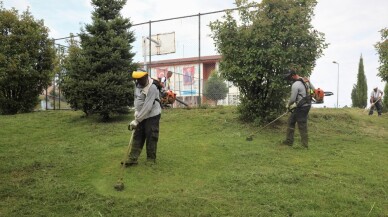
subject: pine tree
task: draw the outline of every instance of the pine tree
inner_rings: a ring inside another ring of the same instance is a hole
[[[353,87],[351,93],[352,107],[356,107],[355,104],[355,103],[357,100],[357,96],[356,92],[357,88],[356,84],[353,84]]]
[[[364,68],[362,54],[359,61],[359,65],[357,77],[357,84],[353,87],[354,89],[354,94],[352,90],[352,107],[365,108],[367,105],[368,100],[367,87],[367,83],[364,71]]]
[[[73,52],[69,54],[67,66],[67,75],[63,82],[63,89],[65,96],[69,101],[73,109],[81,109],[86,115],[93,114],[99,114],[104,120],[109,119],[112,114],[124,114],[128,112],[128,106],[133,105],[133,83],[129,73],[137,67],[132,63],[134,55],[131,51],[132,47],[131,45],[135,40],[133,32],[129,31],[131,25],[130,20],[121,16],[120,11],[126,3],[126,0],[91,0],[94,7],[92,14],[92,24],[88,24],[81,30],[79,48],[79,50],[73,41],[74,48]]]

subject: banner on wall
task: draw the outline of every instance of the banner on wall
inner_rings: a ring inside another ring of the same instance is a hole
[[[184,67],[183,70],[183,85],[190,85],[194,84],[194,79],[195,67],[193,66],[189,66],[191,67]]]

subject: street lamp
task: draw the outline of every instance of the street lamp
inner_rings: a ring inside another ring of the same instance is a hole
[[[339,91],[339,63],[335,61],[332,62],[335,64],[337,64],[338,68],[337,83],[337,109],[339,107],[338,103]]]

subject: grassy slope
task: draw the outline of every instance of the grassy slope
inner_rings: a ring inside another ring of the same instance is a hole
[[[291,148],[278,145],[285,135],[286,117],[258,133],[251,142],[245,138],[258,128],[239,123],[235,108],[216,108],[218,109],[164,110],[162,117],[157,166],[144,165],[145,153],[143,152],[138,166],[124,170],[125,191],[121,192],[114,191],[113,186],[121,175],[119,163],[122,159],[127,148],[130,134],[125,127],[131,116],[117,118],[109,123],[101,123],[95,118],[82,118],[82,113],[69,111],[51,111],[0,117],[0,216],[285,216],[388,216],[388,174],[387,117],[368,116],[363,110],[351,109],[313,109],[310,114],[310,150],[300,148],[298,134],[296,134],[296,145]]]

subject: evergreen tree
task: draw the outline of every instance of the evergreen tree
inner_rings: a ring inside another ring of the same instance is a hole
[[[211,100],[215,101],[215,102],[217,106],[217,101],[220,100],[225,99],[229,90],[227,84],[226,84],[224,79],[215,71],[213,71],[210,76],[210,77],[206,82],[204,86],[204,91],[203,93],[205,97]]]
[[[93,114],[99,114],[104,120],[109,119],[112,114],[124,114],[128,112],[128,106],[133,105],[133,83],[129,73],[137,67],[132,63],[134,55],[131,51],[132,47],[131,45],[135,40],[133,32],[129,31],[131,25],[130,20],[122,17],[120,12],[127,0],[92,0],[91,2],[94,7],[92,14],[92,24],[87,24],[85,28],[81,30],[79,48],[75,41],[72,42],[73,48],[69,55],[66,66],[67,74],[63,81],[63,91],[70,104],[73,109],[81,109],[86,115]]]
[[[351,93],[352,107],[356,107],[354,104],[355,101],[357,101],[356,97],[357,99],[356,88],[357,90],[356,84],[354,84],[352,89]]]
[[[219,66],[223,77],[238,87],[240,91],[240,101],[239,110],[241,119],[245,121],[254,121],[260,123],[269,122],[285,111],[284,105],[289,95],[290,88],[283,79],[284,72],[288,69],[295,69],[300,76],[309,76],[315,65],[316,60],[320,57],[327,46],[324,42],[324,34],[314,29],[311,22],[317,0],[268,0],[257,3],[246,0],[239,0],[235,2],[239,10],[238,21],[231,11],[228,11],[224,17],[224,21],[217,20],[210,25],[218,52],[223,56]]]
[[[50,83],[50,78],[54,67],[55,51],[52,40],[48,36],[49,29],[44,26],[43,20],[35,20],[28,10],[19,14],[16,9],[6,10],[3,6],[0,0],[0,114],[14,114],[22,112],[31,112],[39,102],[39,95]]]
[[[359,64],[357,78],[357,84],[353,87],[354,89],[354,94],[352,89],[352,107],[364,108],[367,106],[368,100],[367,86],[367,82],[364,71],[364,68],[362,54],[359,61]]]

